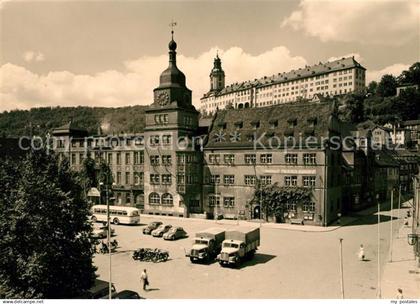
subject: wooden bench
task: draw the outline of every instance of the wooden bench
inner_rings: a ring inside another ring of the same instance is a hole
[[[304,225],[304,223],[303,219],[290,219],[290,224],[293,224]]]

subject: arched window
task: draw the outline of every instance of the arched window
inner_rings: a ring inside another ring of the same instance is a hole
[[[238,108],[241,109],[245,106],[241,103],[241,104],[238,105]]]
[[[249,108],[249,104],[250,103],[246,102],[244,107],[247,108]]]
[[[160,204],[160,197],[158,193],[157,193],[154,192],[149,195],[149,204]]]
[[[165,205],[173,205],[173,197],[170,193],[166,193],[162,195],[162,204]]]

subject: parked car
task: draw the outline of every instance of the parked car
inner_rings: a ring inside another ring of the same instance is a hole
[[[156,229],[152,231],[152,236],[157,237],[162,237],[164,233],[165,233],[173,226],[171,225],[162,225],[160,226]]]
[[[95,282],[93,286],[88,291],[83,294],[80,298],[85,299],[105,299],[109,297],[109,282],[98,279],[95,279]],[[112,284],[111,287],[111,297],[114,297],[117,293],[114,284]]]
[[[120,292],[119,292],[112,296],[113,299],[142,299],[138,293],[134,291],[128,290],[124,290]]]
[[[175,240],[181,238],[183,238],[187,236],[187,234],[183,228],[181,227],[172,227],[172,228],[168,230],[169,231],[163,234],[163,238],[166,240]]]
[[[156,229],[163,224],[163,223],[159,221],[155,221],[150,223],[149,222],[148,226],[143,229],[143,234],[149,234],[149,236],[152,232],[152,231]]]
[[[106,226],[94,226],[93,229],[92,234],[93,238],[103,238],[107,237],[108,229]],[[112,227],[111,229],[111,236],[113,236],[115,235],[115,231]]]

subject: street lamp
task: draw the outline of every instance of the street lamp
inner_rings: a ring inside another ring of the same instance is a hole
[[[107,228],[108,232],[107,233],[107,243],[109,259],[109,298],[111,301],[112,297],[112,282],[111,253],[110,238],[111,234],[110,219],[110,214],[109,199],[108,195],[109,195],[108,187],[108,183],[106,184],[105,185],[105,191],[106,199],[105,197],[107,208]],[[101,188],[104,184],[105,183],[101,182],[99,184]]]

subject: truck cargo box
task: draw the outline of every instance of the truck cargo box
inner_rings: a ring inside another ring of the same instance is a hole
[[[221,243],[225,238],[225,229],[216,227],[212,228],[209,228],[207,229],[196,233],[195,237],[198,238],[203,238],[214,239],[217,241],[215,242]]]
[[[234,229],[236,230],[230,230],[226,231],[225,235],[225,239],[228,240],[236,240],[241,241],[247,244],[260,239],[260,230],[259,228],[251,227],[238,227]]]

